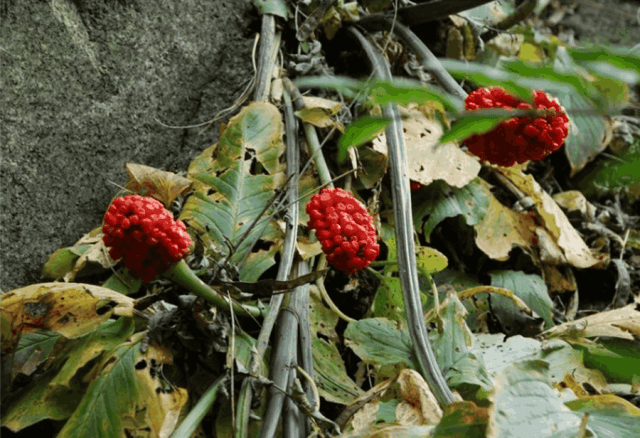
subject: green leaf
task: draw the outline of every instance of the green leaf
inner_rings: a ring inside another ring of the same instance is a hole
[[[193,180],[196,191],[185,202],[180,218],[188,223],[200,236],[207,248],[213,247],[211,257],[224,258],[229,252],[229,244],[239,245],[230,258],[230,263],[240,265],[240,280],[245,281],[255,281],[267,269],[275,263],[274,257],[283,234],[275,220],[268,218],[273,211],[270,207],[257,223],[253,225],[283,181],[285,167],[279,160],[284,151],[283,126],[279,110],[271,104],[254,102],[232,119],[217,145],[206,150],[190,164],[188,175]],[[252,250],[258,239],[262,240],[261,248]],[[247,231],[246,239],[240,242]]]
[[[320,394],[324,399],[332,402],[346,405],[351,403],[354,398],[362,394],[362,390],[351,380],[346,371],[344,363],[336,344],[341,342],[335,330],[338,319],[337,314],[325,306],[319,294],[310,294],[311,304],[309,315],[310,330],[312,338],[312,350],[316,382]]]
[[[612,191],[616,191],[620,190],[626,193],[630,199],[637,199],[640,195],[640,180],[637,175],[640,175],[640,142],[634,140],[628,149],[616,153],[614,157],[604,158],[588,166],[584,171],[580,173],[572,180],[584,195],[588,198],[601,196]]]
[[[378,134],[388,126],[390,122],[388,119],[366,116],[360,118],[346,127],[345,131],[338,142],[338,161],[341,162],[345,160],[347,155],[347,151],[349,147],[357,147],[369,142],[375,138]]]
[[[589,413],[588,425],[599,436],[607,437],[605,436],[632,438],[636,438],[640,437],[640,417],[636,415],[631,415],[623,408],[622,404],[628,404],[629,408],[637,412],[638,408],[636,408],[624,399],[620,399],[616,402],[611,399],[619,398],[613,395],[596,395],[596,396],[580,399],[564,403],[571,409],[579,413]],[[596,401],[593,403],[593,398],[601,399],[600,404]],[[612,400],[612,403],[607,402]]]
[[[234,333],[234,351],[230,347],[227,353],[227,363],[232,363],[229,361],[234,361],[239,372],[244,373],[249,373],[251,361],[252,361],[252,353],[257,353],[256,344],[257,346],[257,340],[252,337],[244,331],[236,329]],[[267,364],[263,363],[262,368],[264,371],[268,370]]]
[[[617,339],[605,340],[601,339],[596,343],[573,343],[574,347],[580,349],[584,354],[584,362],[586,366],[600,370],[607,378],[609,382],[631,383],[640,376],[640,353],[633,341],[629,341]]]
[[[358,321],[350,322],[344,334],[345,338],[345,344],[351,348],[366,363],[373,364],[378,366],[403,364],[414,369],[418,369],[410,338],[407,332],[399,330],[394,322],[383,318],[368,318]]]
[[[79,245],[75,247],[60,248],[50,255],[48,259],[45,263],[42,270],[42,276],[49,279],[56,279],[64,277],[68,273],[72,271],[78,258],[92,246],[88,245]]]
[[[424,276],[436,273],[446,268],[448,263],[446,256],[434,248],[423,246],[416,246],[415,252],[416,254],[416,262],[419,273]]]
[[[135,367],[136,360],[140,355],[139,342],[143,333],[139,333],[128,342],[117,347],[100,363],[99,374],[92,382],[82,400],[57,437],[62,438],[88,437],[103,438],[124,437],[124,418],[135,415],[135,407],[139,397],[136,378]]]
[[[451,387],[463,392],[468,397],[476,393],[480,387],[488,391],[491,387],[491,381],[481,358],[471,352],[475,340],[465,321],[465,316],[467,312],[454,291],[448,293],[444,303],[444,311],[440,313],[442,324],[442,331],[438,330],[431,331],[430,336],[433,348],[439,367],[444,370],[447,381]]]
[[[542,81],[523,81],[523,77],[498,68],[494,68],[483,65],[451,60],[441,60],[443,66],[455,77],[472,81],[480,86],[500,86],[522,101],[531,102],[533,98],[531,90],[533,83],[540,84],[545,83]]]
[[[480,222],[484,216],[489,205],[489,199],[487,194],[483,189],[477,178],[462,188],[453,188],[441,181],[437,181],[429,185],[427,190],[421,190],[414,199],[413,206],[413,218],[416,231],[422,230],[426,240],[430,242],[430,235],[434,228],[445,218],[464,215],[467,225],[473,225]],[[425,217],[428,219],[422,224]]]
[[[39,331],[41,332],[29,333],[22,335],[13,355],[12,362],[12,379],[18,372],[29,376],[35,371],[38,365],[46,360],[51,352],[62,336],[54,332],[46,331]]]
[[[538,438],[544,438],[575,437],[581,422],[581,416],[571,411],[562,403],[547,376],[548,370],[548,363],[540,360],[527,360],[510,365],[496,379],[493,391],[490,398],[493,403],[489,410],[490,415],[487,432],[487,436],[495,436],[515,438],[530,438],[533,434]]]
[[[312,348],[315,376],[316,381],[319,393],[325,399],[331,402],[346,405],[350,404],[354,399],[360,396],[363,392],[348,375],[345,368],[344,363],[335,345],[313,335],[312,340]]]
[[[550,329],[553,325],[553,309],[554,305],[548,293],[547,287],[542,278],[537,275],[529,275],[519,271],[502,270],[489,272],[492,279],[491,286],[501,287],[510,290],[517,296],[523,300],[529,307],[545,320],[545,329]],[[491,297],[492,308],[500,307],[504,312],[508,319],[510,315],[517,315],[521,312],[514,303],[509,299],[501,295],[493,294]]]
[[[590,65],[591,62],[605,62],[617,68],[640,72],[640,57],[637,52],[628,48],[616,47],[570,47],[566,49],[574,60],[581,65]]]
[[[383,104],[393,102],[405,105],[411,103],[438,102],[448,111],[456,113],[465,105],[460,99],[434,89],[427,88],[417,81],[404,79],[396,79],[392,81],[376,80],[360,81],[349,78],[339,77],[326,77],[309,77],[297,79],[294,83],[299,87],[321,87],[337,91],[349,98],[356,99],[362,101],[369,97],[374,104]]]
[[[375,423],[393,423],[397,421],[396,414],[396,410],[401,400],[396,399],[392,399],[387,401],[381,401],[378,406],[378,410],[376,414]]]
[[[454,363],[470,350],[474,342],[474,337],[466,325],[464,318],[466,314],[466,310],[458,298],[456,292],[449,292],[445,300],[442,304],[444,311],[440,312],[440,316],[442,323],[442,333],[439,329],[430,331],[430,336],[434,352],[438,360],[439,367],[446,370],[452,367]]]
[[[69,386],[71,380],[76,373],[91,360],[100,355],[104,351],[110,351],[130,337],[133,333],[135,326],[132,318],[120,317],[117,321],[113,320],[108,320],[104,322],[94,331],[86,336],[73,340],[73,346],[66,348],[66,354],[67,359],[64,365],[58,374],[51,382],[52,385]]]
[[[495,110],[479,110],[475,111],[469,111],[461,114],[458,119],[449,130],[447,130],[441,138],[439,143],[445,143],[455,141],[461,142],[475,134],[482,134],[491,131],[503,121],[513,117],[513,115],[505,115],[506,111],[499,110],[497,116]]]
[[[127,269],[123,269],[118,272],[110,276],[101,286],[126,295],[130,295],[135,293],[139,290],[143,283],[140,279],[132,276]]]
[[[384,276],[380,278],[380,283],[376,292],[373,303],[373,316],[377,318],[384,318],[396,322],[401,326],[406,326],[406,317],[404,313],[404,302],[400,278]]]
[[[8,402],[3,401],[3,408],[2,425],[15,432],[19,431],[34,424],[47,419],[58,420],[63,420],[70,417],[78,405],[82,397],[82,391],[77,388],[68,388],[49,385],[56,373],[50,372],[40,376],[25,388],[13,399]]]
[[[482,357],[488,372],[492,377],[501,373],[510,365],[519,361],[526,359],[537,359],[542,348],[540,341],[518,335],[510,337],[505,340],[504,334],[499,333],[497,334],[477,334],[478,341],[477,350]]]

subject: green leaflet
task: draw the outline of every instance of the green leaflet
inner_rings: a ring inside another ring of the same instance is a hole
[[[205,248],[213,248],[212,256],[220,260],[226,258],[231,244],[235,249],[228,262],[239,265],[241,281],[255,281],[267,269],[275,263],[273,257],[278,248],[282,233],[269,217],[273,210],[272,206],[260,216],[277,189],[283,184],[284,166],[279,160],[284,151],[283,125],[279,111],[275,106],[267,103],[254,102],[232,118],[219,143],[207,149],[191,163],[187,174],[194,182],[195,192],[185,202],[180,218],[199,234],[205,244]],[[252,249],[259,239],[263,240],[260,249]]]

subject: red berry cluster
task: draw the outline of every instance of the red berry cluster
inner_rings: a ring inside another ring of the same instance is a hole
[[[325,188],[319,193],[314,195],[306,206],[306,210],[310,217],[308,224],[309,228],[316,230],[316,234],[329,263],[338,269],[343,270],[350,274],[363,269],[378,257],[380,248],[377,242],[376,234],[371,217],[363,206],[351,195],[340,189]]]
[[[569,118],[557,101],[542,91],[538,90],[534,92],[535,108],[541,110],[551,110],[549,115],[537,118],[525,117],[515,117],[503,122],[493,130],[484,134],[472,136],[465,141],[469,151],[482,159],[496,165],[507,166],[531,160],[540,160],[560,148],[569,132]],[[500,88],[480,88],[469,94],[465,101],[466,109],[470,110],[496,108],[509,109],[532,109],[531,105],[522,102],[510,95]]]
[[[174,221],[173,217],[164,207],[162,203],[154,199],[137,195],[132,195],[115,199],[104,216],[103,239],[106,246],[111,248],[109,254],[114,259],[121,259],[130,272],[146,282],[151,280],[184,257],[191,242],[191,238],[186,232],[186,226],[180,221]]]

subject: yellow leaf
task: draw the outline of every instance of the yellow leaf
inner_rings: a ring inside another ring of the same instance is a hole
[[[177,197],[191,186],[192,182],[187,178],[182,177],[171,172],[167,172],[143,165],[131,163],[127,163],[125,167],[130,176],[130,178],[125,187],[130,190],[141,195],[153,197],[161,202],[168,207]]]
[[[121,294],[99,286],[75,283],[43,283],[28,286],[5,293],[1,296],[2,352],[11,351],[19,340],[22,333],[29,333],[43,329],[58,333],[68,338],[80,336],[96,328],[99,324],[108,319],[114,311],[120,315],[133,316],[133,299]]]

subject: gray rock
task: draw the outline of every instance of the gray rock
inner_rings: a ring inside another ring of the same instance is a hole
[[[70,245],[85,233],[101,224],[101,218],[112,197],[125,182],[124,163],[134,162],[172,171],[186,170],[191,159],[218,139],[218,126],[174,129],[166,126],[191,126],[211,120],[221,110],[229,107],[242,92],[253,74],[251,58],[255,32],[249,32],[250,22],[258,17],[249,0],[216,1],[207,0],[52,0],[45,2],[8,1],[1,5],[0,54],[2,89],[0,104],[1,185],[0,214],[0,289],[5,291],[40,281],[40,271],[49,254],[57,248]]]

